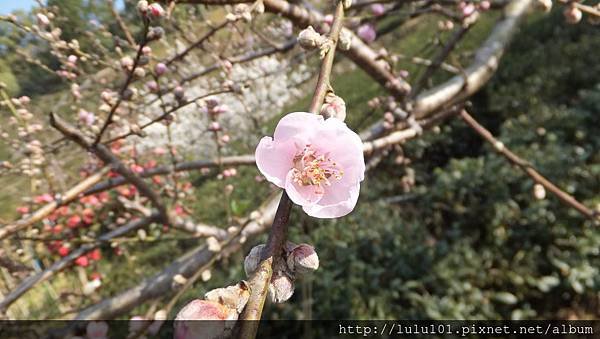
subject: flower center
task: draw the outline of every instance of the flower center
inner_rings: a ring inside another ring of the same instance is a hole
[[[344,171],[339,168],[338,164],[328,157],[328,154],[320,154],[309,144],[294,156],[293,160],[294,166],[292,170],[294,182],[302,186],[306,186],[310,185],[317,186],[319,192],[323,193],[323,185],[327,186],[331,186],[330,178],[341,179]]]

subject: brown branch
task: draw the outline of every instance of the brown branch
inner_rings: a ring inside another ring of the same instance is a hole
[[[134,78],[134,74],[136,69],[139,64],[140,59],[143,53],[142,51],[148,42],[147,34],[148,36],[149,23],[145,19],[144,23],[143,36],[141,43],[138,47],[135,59],[132,68],[128,73],[126,79],[119,92],[119,96],[116,103],[112,106],[106,120],[102,126],[98,134],[95,138],[93,142],[94,145],[99,143],[104,133],[108,127],[112,122],[113,117],[116,111],[122,102],[124,93],[128,89]]]
[[[148,300],[162,297],[171,287],[171,281],[176,274],[181,274],[188,277],[213,258],[203,246],[192,252],[178,259],[165,269],[154,276],[145,280],[140,284],[115,295],[87,308],[79,313],[75,318],[80,320],[109,319],[122,314]],[[229,255],[241,249],[241,238],[251,240],[268,230],[275,217],[276,211],[280,197],[278,195],[267,200],[258,211],[259,217],[249,223],[238,237],[222,250],[221,255]],[[456,113],[456,111],[448,110],[425,120],[419,121],[423,129],[431,127]],[[418,133],[409,133],[393,134],[393,142],[400,143],[418,137]],[[386,147],[391,146],[390,140],[385,138],[386,142],[373,141],[373,146],[365,146],[365,151],[371,151],[380,147]]]
[[[246,339],[252,339],[256,337],[257,332],[268,290],[268,285],[273,273],[273,268],[274,261],[279,260],[280,255],[287,237],[287,227],[291,210],[293,204],[285,191],[283,191],[265,248],[261,255],[261,261],[257,269],[251,276],[249,281],[250,293],[249,299],[240,318],[241,319],[239,337]],[[335,10],[333,23],[328,37],[331,42],[331,46],[322,61],[318,79],[310,106],[309,111],[316,114],[319,112],[326,94],[330,87],[330,77],[340,32],[344,18],[344,9],[342,1],[338,1]]]
[[[123,163],[118,157],[111,152],[109,148],[102,144],[97,144],[93,142],[88,138],[79,132],[76,128],[72,126],[53,113],[50,113],[50,124],[68,138],[95,155],[106,164],[111,166],[113,170],[120,174],[129,182],[137,188],[141,195],[147,198],[160,214],[162,222],[166,224],[170,224],[169,220],[169,216],[164,206],[160,201],[158,196],[143,179],[138,176],[126,166]]]
[[[19,220],[12,224],[0,228],[0,240],[3,239],[12,234],[26,228],[48,216],[60,206],[67,204],[78,197],[83,192],[99,182],[104,176],[108,172],[108,168],[104,168],[98,172],[91,175],[67,191],[55,200],[43,206],[27,218]]]
[[[245,239],[252,239],[267,230],[274,218],[276,207],[280,197],[276,195],[265,202],[256,212],[257,217],[248,221],[240,234],[236,236],[219,252],[213,252],[203,245],[193,250],[175,261],[162,271],[151,277],[146,279],[140,284],[90,306],[77,314],[74,319],[83,320],[111,319],[131,309],[147,300],[163,297],[172,287],[173,278],[179,274],[185,277],[189,277],[203,267],[215,257],[222,258],[239,250]]]
[[[424,92],[408,103],[408,107],[413,107],[410,111],[417,119],[424,118],[444,106],[454,103],[463,101],[483,87],[496,71],[500,60],[514,35],[517,31],[520,23],[530,7],[532,0],[512,0],[504,9],[503,15],[496,24],[487,39],[477,50],[472,64],[464,70],[464,74],[458,75],[439,85]],[[368,140],[376,138],[386,132],[382,122],[376,123],[360,135],[363,140]]]
[[[518,167],[522,170],[537,183],[541,185],[557,197],[560,201],[576,210],[587,218],[595,222],[600,222],[599,215],[578,201],[572,196],[562,190],[542,175],[531,165],[526,161],[515,154],[506,147],[498,140],[486,129],[473,118],[466,110],[462,110],[460,114],[463,120],[478,134],[494,147],[495,150],[506,158],[509,162]]]
[[[7,308],[29,290],[39,283],[48,279],[68,266],[79,257],[96,248],[101,244],[109,241],[114,238],[118,237],[145,226],[155,221],[158,221],[160,216],[157,212],[147,217],[132,221],[125,225],[117,228],[99,237],[95,243],[85,244],[73,251],[63,258],[57,261],[48,268],[29,277],[24,280],[0,301],[0,313],[5,312]]]
[[[184,51],[175,55],[168,59],[165,63],[167,66],[171,64],[176,61],[183,60],[187,54],[188,54],[194,49],[202,46],[206,41],[220,30],[226,27],[232,21],[227,20],[214,27],[213,27],[206,33],[196,41],[188,46]]]
[[[175,172],[183,172],[195,170],[199,170],[203,168],[211,168],[221,166],[255,165],[254,154],[251,155],[245,155],[225,157],[219,159],[203,160],[199,160],[179,163],[174,166],[160,166],[140,172],[139,176],[143,178],[151,177],[157,175],[166,175]],[[83,195],[88,195],[98,193],[121,185],[127,182],[126,178],[122,177],[116,177],[97,184],[85,191]]]
[[[111,12],[117,23],[123,32],[130,46],[134,47],[135,49],[136,44],[135,40],[134,40],[132,35],[127,26],[121,17],[118,11],[115,7],[113,1],[114,0],[107,0],[106,2],[111,11]]]

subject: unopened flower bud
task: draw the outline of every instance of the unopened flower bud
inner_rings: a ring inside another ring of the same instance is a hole
[[[142,51],[143,55],[148,56],[152,53],[152,48],[149,46],[144,46],[142,49]]]
[[[183,87],[179,86],[177,86],[173,91],[173,93],[176,99],[179,100],[183,100],[185,95],[185,93]]]
[[[298,36],[298,41],[301,47],[306,50],[310,50],[318,48],[323,43],[326,38],[322,36],[317,32],[316,32],[312,26],[308,26],[308,27],[300,32]]]
[[[543,200],[546,196],[546,191],[544,187],[540,184],[535,184],[533,188],[533,193],[534,197],[538,200]]]
[[[145,0],[139,0],[137,4],[137,9],[140,14],[144,15],[148,12],[149,6],[148,2]]]
[[[163,28],[161,27],[151,27],[149,31],[147,36],[148,40],[156,40],[161,39],[164,35],[165,32]]]
[[[349,9],[352,5],[352,0],[341,0],[343,1],[343,5],[344,9]]]
[[[269,284],[269,296],[272,302],[277,303],[282,303],[290,299],[293,294],[294,290],[294,284],[292,280],[288,276],[284,274],[274,275],[271,280]]]
[[[174,338],[181,339],[193,339],[198,338],[209,339],[226,338],[230,337],[233,329],[234,322],[215,321],[207,322],[196,320],[237,320],[238,314],[236,311],[215,301],[195,299],[182,308],[176,316],[174,324]]]
[[[552,0],[537,0],[536,2],[536,6],[544,12],[547,13],[551,11],[553,3],[552,4]]]
[[[205,299],[209,301],[214,301],[218,302],[231,309],[235,310],[239,313],[241,313],[248,301],[250,295],[249,288],[245,282],[239,282],[241,283],[224,288],[220,288],[214,289],[210,291],[205,294]]]
[[[343,29],[340,33],[338,47],[339,45],[340,50],[349,50],[351,47],[352,43],[353,35],[350,31]]]
[[[50,22],[49,18],[45,15],[41,13],[38,13],[36,16],[38,23],[41,27],[45,27],[49,25],[50,23]]]
[[[357,35],[364,41],[368,44],[374,42],[377,36],[375,28],[372,24],[368,23],[368,24],[361,25],[357,30]]]
[[[568,5],[563,12],[564,18],[565,16],[565,21],[569,24],[576,24],[580,22],[582,18],[583,14],[582,14],[581,10],[574,5]]]
[[[342,98],[332,93],[328,93],[325,98],[324,103],[321,108],[320,114],[325,118],[336,118],[340,120],[340,121],[344,121],[346,116],[346,104]]]
[[[313,246],[306,244],[299,244],[292,249],[289,253],[287,259],[287,264],[289,269],[300,274],[304,274],[312,272],[318,269],[319,265],[319,259],[317,254]]]
[[[134,62],[132,58],[128,56],[124,56],[126,57],[121,58],[120,63],[121,67],[125,69],[129,69],[132,67],[133,67]]]
[[[137,67],[134,71],[134,73],[133,73],[136,78],[143,78],[146,74],[145,70],[143,68]]]
[[[385,8],[383,4],[376,3],[370,6],[370,8],[372,13],[376,16],[380,16],[384,14],[385,12]]]
[[[220,129],[221,128],[219,123],[215,121],[214,121],[209,124],[209,130],[215,132],[215,131],[219,131]]]
[[[157,63],[155,66],[155,72],[157,76],[160,76],[164,74],[168,71],[168,67],[163,63]]]
[[[163,8],[162,7],[159,3],[153,3],[148,6],[148,12],[151,18],[154,19],[159,19],[164,16],[165,13]]]
[[[249,254],[245,257],[244,264],[244,268],[245,272],[248,277],[257,269],[261,260],[261,258],[262,252],[265,246],[263,243],[252,248]]]

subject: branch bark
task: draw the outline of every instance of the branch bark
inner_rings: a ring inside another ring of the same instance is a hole
[[[484,127],[475,120],[466,110],[462,110],[460,114],[462,119],[478,134],[485,140],[493,146],[496,151],[502,155],[512,164],[518,167],[523,171],[537,183],[541,185],[553,194],[564,204],[571,207],[576,210],[584,216],[596,223],[600,223],[600,215],[577,200],[572,196],[561,189],[542,175],[528,162],[515,154],[507,148]]]

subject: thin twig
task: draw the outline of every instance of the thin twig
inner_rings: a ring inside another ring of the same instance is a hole
[[[541,185],[557,197],[560,201],[576,210],[587,218],[595,222],[600,222],[599,215],[575,199],[574,197],[562,190],[542,175],[528,162],[515,154],[506,147],[502,142],[498,140],[486,129],[473,118],[466,110],[462,110],[460,114],[463,120],[478,134],[493,146],[496,151],[502,155],[514,165],[518,167],[522,170],[537,183]]]

